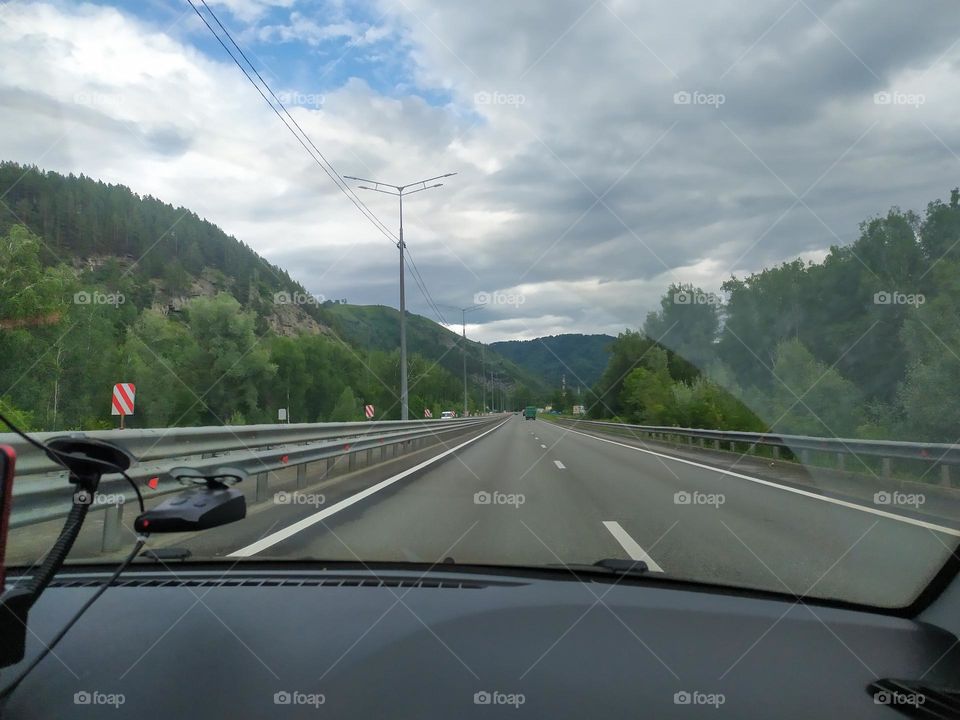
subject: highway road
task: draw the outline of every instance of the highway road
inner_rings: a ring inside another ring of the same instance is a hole
[[[589,564],[604,558],[644,559],[652,571],[678,578],[888,606],[906,605],[940,568],[960,538],[957,525],[933,523],[859,503],[846,503],[757,478],[732,476],[705,465],[642,450],[637,443],[572,430],[541,420],[513,416],[473,437],[457,439],[432,451],[445,456],[418,468],[385,472],[377,479],[351,478],[322,489],[323,498],[310,505],[310,489],[304,490],[303,503],[269,505],[241,522],[180,542],[198,558],[213,555],[244,559],[305,559],[435,562],[450,558],[459,563],[527,565]]]

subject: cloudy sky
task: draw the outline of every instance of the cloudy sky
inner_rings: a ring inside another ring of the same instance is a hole
[[[473,3],[426,0],[207,0],[318,148],[339,173],[402,183],[454,171],[443,187],[413,196],[405,204],[405,239],[436,303],[464,307],[480,294],[492,301],[468,326],[470,336],[488,341],[569,332],[615,332],[640,325],[670,282],[691,282],[716,292],[724,279],[794,258],[821,259],[830,245],[855,240],[859,222],[894,206],[919,209],[960,183],[960,16],[954,2],[876,3],[865,0],[693,0],[683,3],[616,0],[491,0]],[[114,182],[194,210],[287,270],[312,292],[357,303],[397,304],[397,252],[335,187],[251,86],[184,0],[109,3],[0,3],[0,157]],[[357,191],[390,228],[396,227],[396,198]],[[409,309],[433,317],[420,291],[409,279]]]

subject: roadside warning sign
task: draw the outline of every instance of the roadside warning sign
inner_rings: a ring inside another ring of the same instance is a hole
[[[111,414],[123,416],[134,414],[135,394],[135,385],[132,383],[118,383],[114,385],[113,392]]]
[[[427,418],[432,418],[432,413],[431,409],[425,407],[424,412],[424,417]]]
[[[372,419],[375,413],[374,405],[370,404],[365,405],[365,415],[367,419]]]

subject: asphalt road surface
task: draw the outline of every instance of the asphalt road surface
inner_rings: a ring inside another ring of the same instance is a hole
[[[382,479],[345,481],[316,493],[306,488],[296,502],[270,503],[243,521],[181,542],[198,558],[214,555],[243,559],[307,559],[435,562],[450,558],[459,563],[526,565],[590,564],[605,558],[644,559],[651,570],[671,577],[888,606],[907,605],[941,567],[960,537],[957,524],[931,522],[865,503],[848,503],[755,477],[726,474],[708,466],[640,448],[640,443],[581,432],[542,421],[512,416],[472,437],[456,439],[436,448],[421,466],[382,473]]]

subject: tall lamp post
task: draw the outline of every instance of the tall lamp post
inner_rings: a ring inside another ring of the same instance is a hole
[[[467,373],[466,350],[465,319],[466,313],[478,310],[483,309],[484,304],[476,304],[471,306],[463,308],[459,308],[451,306],[444,306],[461,312],[462,316],[462,352],[463,362],[464,406],[463,416],[466,417],[468,412],[468,396]]]
[[[407,368],[407,357],[405,323],[405,273],[403,227],[403,196],[412,194],[429,189],[441,187],[444,183],[426,184],[437,180],[453,176],[457,173],[449,173],[404,185],[393,185],[367,179],[351,176],[342,176],[347,179],[363,183],[359,188],[397,196],[399,200],[399,240],[397,244],[400,254],[400,337],[401,359],[401,419],[405,421],[409,419]]]

